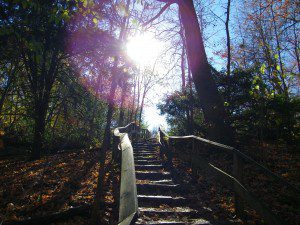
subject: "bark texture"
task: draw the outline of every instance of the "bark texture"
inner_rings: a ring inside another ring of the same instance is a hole
[[[186,0],[179,3],[179,11],[182,24],[183,25],[186,43],[186,49],[188,58],[189,66],[191,69],[193,80],[199,97],[206,122],[208,126],[208,138],[213,140],[225,142],[227,144],[232,144],[233,136],[233,131],[229,125],[225,123],[226,114],[223,101],[219,93],[215,82],[212,75],[210,66],[207,59],[201,32],[192,0]]]

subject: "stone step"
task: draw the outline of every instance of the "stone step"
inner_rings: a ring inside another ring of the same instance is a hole
[[[143,144],[133,144],[132,146],[136,148],[152,149],[156,148],[155,147],[155,145]]]
[[[157,164],[161,164],[161,160],[153,159],[146,160],[144,159],[134,159],[135,164],[142,165]]]
[[[137,171],[136,169],[136,178],[140,180],[141,180],[164,179],[171,178],[171,176],[169,172],[152,171]]]
[[[172,179],[168,179],[156,180],[138,180],[137,178],[137,184],[162,184],[173,185],[174,183]]]
[[[178,197],[162,195],[138,195],[138,198],[139,206],[143,207],[148,206],[154,207],[163,205],[174,206],[180,206],[184,204],[190,204],[192,203],[191,199],[187,199],[183,197]]]
[[[132,146],[137,148],[135,149],[141,149],[142,148],[147,150],[152,149],[150,150],[154,149],[154,148],[148,145],[136,145],[138,146],[133,145]]]
[[[148,150],[134,150],[134,152],[132,153],[137,154],[141,153],[150,154],[156,154],[156,152],[152,150],[153,151],[151,151],[147,149]]]
[[[156,189],[165,190],[171,190],[175,191],[179,189],[181,187],[177,184],[168,184],[154,183],[150,183],[148,184],[138,184],[137,187],[138,189],[143,190],[158,190]]]
[[[134,156],[134,159],[141,160],[147,160],[152,159],[153,160],[157,160],[157,159],[156,155],[149,155],[145,156]]]
[[[147,170],[162,170],[163,168],[162,164],[157,164],[143,165],[135,164],[135,169],[138,170],[142,171]]]
[[[153,225],[157,225],[155,224],[160,225],[184,225],[187,223],[181,222],[172,221],[164,220],[159,220],[153,221],[149,220],[151,221],[144,220],[140,218],[134,223],[137,225],[147,225],[145,224],[150,225],[150,224]]]
[[[144,190],[139,190],[138,193],[140,195],[162,195],[173,196],[177,194],[178,194],[179,196],[180,192],[176,192],[168,190],[158,190],[160,189],[150,191],[146,189],[142,189]]]
[[[146,224],[149,225],[149,224],[154,225],[189,225],[209,225],[213,224],[204,219],[187,220],[185,221],[178,221],[174,219],[174,220],[154,220],[149,220],[149,218],[143,219],[144,218],[139,218],[136,222],[135,224],[140,225]]]
[[[151,153],[147,154],[149,153],[145,154],[145,153],[140,154],[142,153],[138,153],[133,155],[136,159],[136,157],[149,157],[158,158],[156,154],[153,153],[149,154]]]
[[[134,156],[143,155],[148,156],[146,155],[151,155],[156,156],[156,153],[154,152],[134,152]]]
[[[148,149],[144,148],[143,149],[141,148],[134,148],[134,151],[132,152],[136,153],[140,153],[138,152],[145,153],[155,153],[155,151],[153,150]]]
[[[134,143],[132,146],[136,148],[149,148],[149,145],[147,144],[142,144]]]
[[[173,216],[176,216],[177,218],[182,217],[193,219],[198,218],[202,215],[201,214],[198,210],[193,209],[189,207],[163,207],[159,208],[147,207],[139,207],[140,216],[152,217],[163,218],[169,218]],[[203,211],[202,214],[203,216]]]

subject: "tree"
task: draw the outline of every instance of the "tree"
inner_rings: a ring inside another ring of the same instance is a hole
[[[230,76],[231,64],[231,54],[230,37],[229,26],[230,16],[230,12],[231,0],[228,0],[227,3],[226,20],[225,24],[226,30],[227,46],[227,75]]]
[[[210,67],[208,63],[201,32],[192,0],[180,1],[175,1],[159,0],[159,1],[168,3],[165,5],[167,6],[173,3],[177,3],[179,7],[179,12],[185,35],[187,56],[193,79],[201,104],[205,119],[209,125],[209,131],[208,137],[214,140],[221,141],[222,139],[225,143],[232,144],[233,142],[233,131],[226,121],[226,113],[224,108],[224,104],[219,93],[211,72]],[[224,133],[228,134],[224,137]]]
[[[50,98],[52,89],[60,69],[60,64],[62,61],[61,56],[63,48],[65,26],[69,8],[74,6],[74,2],[70,2],[60,1],[61,7],[51,2],[44,2],[42,3],[34,1],[28,2],[14,1],[16,2],[3,2],[2,4],[6,12],[3,16],[3,21],[5,21],[7,33],[10,35],[18,34],[13,38],[9,38],[8,42],[12,41],[18,48],[17,51],[24,64],[23,70],[30,85],[30,90],[33,98],[34,112],[34,142],[32,158],[34,159],[39,158],[43,145],[43,141],[45,129],[45,122]]]

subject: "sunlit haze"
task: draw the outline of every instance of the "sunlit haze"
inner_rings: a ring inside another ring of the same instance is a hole
[[[166,47],[164,43],[155,38],[153,34],[149,32],[146,32],[129,38],[126,48],[127,54],[140,70],[142,75],[144,69],[148,67],[149,68],[154,69],[155,73],[157,73],[162,76],[166,71],[165,65],[162,65],[162,57],[161,55],[165,47]],[[161,125],[167,127],[166,121],[164,116],[159,115],[159,110],[156,109],[156,104],[159,103],[153,99],[156,99],[152,97],[152,103],[146,100],[144,114],[144,120],[150,130],[157,128]],[[156,93],[162,88],[158,85],[154,85],[148,94],[151,96],[153,92]]]
[[[127,51],[128,55],[137,65],[138,66],[142,67],[153,66],[153,65],[157,59],[163,48],[163,43],[156,39],[154,37],[151,33],[143,33],[130,38],[126,46]]]

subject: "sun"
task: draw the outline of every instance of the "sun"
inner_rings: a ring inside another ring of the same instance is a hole
[[[129,39],[126,46],[126,50],[128,55],[138,66],[145,67],[151,66],[155,63],[159,56],[162,52],[163,48],[163,43],[155,38],[151,33],[144,33],[137,35]]]

